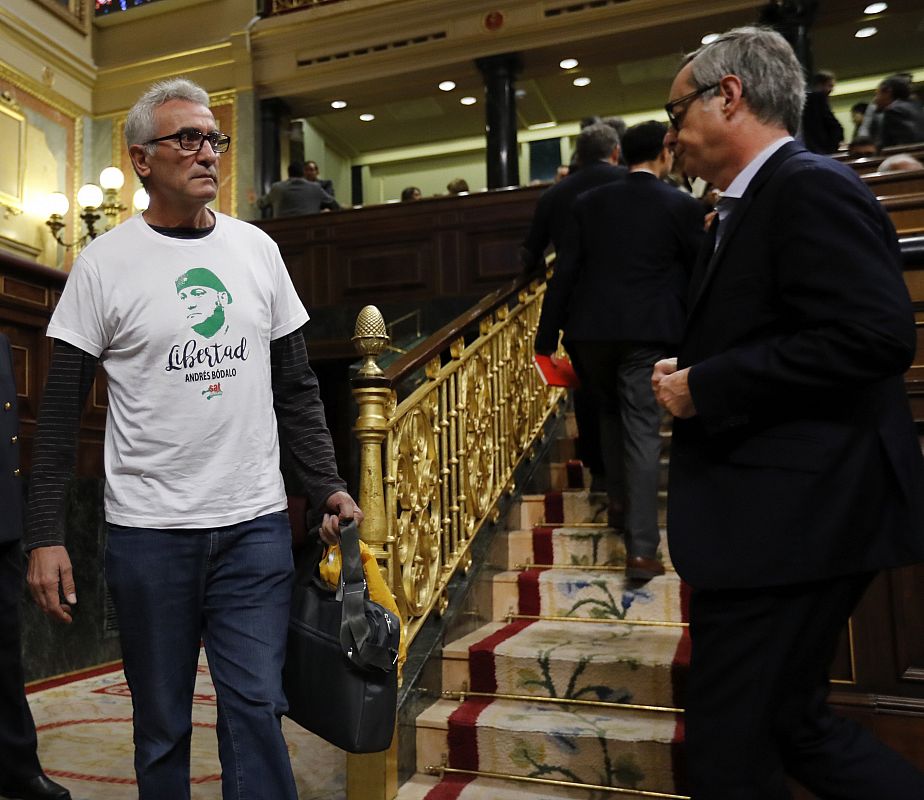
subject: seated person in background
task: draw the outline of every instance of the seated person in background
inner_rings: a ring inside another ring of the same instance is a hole
[[[288,217],[317,213],[323,210],[336,210],[340,208],[336,200],[321,188],[319,183],[310,181],[303,177],[304,167],[300,162],[292,162],[288,168],[289,179],[273,183],[269,192],[259,199],[260,208],[271,207],[273,218]]]
[[[408,202],[420,200],[422,195],[419,188],[414,186],[409,186],[402,190],[400,198],[402,202]]]
[[[447,183],[447,191],[452,195],[457,195],[463,193],[468,193],[470,190],[466,180],[463,178],[456,178]]]
[[[319,179],[319,168],[318,163],[312,160],[307,160],[304,166],[304,176],[307,181],[318,184],[331,198],[335,197],[335,190],[331,179]]]
[[[893,75],[883,80],[879,85],[874,96],[874,103],[882,115],[881,124],[877,132],[877,143],[880,148],[916,142],[924,140],[924,111],[918,104],[911,100],[911,81],[904,75]]]
[[[861,135],[854,138],[848,145],[848,153],[851,158],[859,158],[874,157],[878,155],[878,149],[873,139],[868,136]]]
[[[924,165],[912,155],[905,153],[900,153],[887,158],[880,164],[878,172],[894,172],[924,169]]]

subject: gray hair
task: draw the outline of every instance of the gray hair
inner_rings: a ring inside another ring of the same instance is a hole
[[[693,84],[698,88],[716,84],[727,75],[734,75],[741,79],[743,96],[749,108],[761,122],[781,124],[794,136],[800,125],[805,93],[805,80],[802,69],[790,44],[778,33],[768,28],[749,26],[731,29],[714,41],[685,56],[681,66],[692,64]]]
[[[614,148],[618,146],[620,142],[618,133],[612,126],[604,122],[598,122],[584,128],[579,134],[576,141],[576,157],[579,165],[584,166],[597,161],[608,159]]]
[[[182,100],[209,107],[209,98],[207,92],[200,86],[185,78],[175,78],[153,84],[139,99],[127,114],[124,130],[125,141],[128,146],[145,143],[156,136],[155,117],[156,109],[171,100]],[[146,149],[150,154],[153,150],[155,145],[149,145]]]

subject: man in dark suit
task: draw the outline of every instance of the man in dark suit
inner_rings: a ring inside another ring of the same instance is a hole
[[[697,201],[662,181],[673,165],[672,153],[662,144],[667,126],[652,120],[629,128],[624,137],[622,151],[630,170],[627,178],[580,194],[572,209],[575,222],[572,239],[560,253],[545,297],[535,343],[536,353],[550,353],[557,349],[560,329],[582,383],[591,393],[599,410],[601,445],[610,505],[623,511],[628,577],[648,580],[665,572],[657,554],[660,538],[657,509],[661,414],[651,389],[650,376],[654,363],[679,341],[683,330],[685,297],[690,272],[702,238],[704,209]]]
[[[835,85],[835,76],[832,72],[822,71],[813,75],[811,91],[807,94],[802,114],[801,137],[807,149],[813,152],[823,154],[832,154],[837,150],[844,137],[843,128],[830,108],[829,97]]]
[[[0,796],[25,800],[71,800],[67,789],[52,781],[44,774],[38,759],[36,729],[25,695],[21,647],[21,627],[20,608],[23,586],[23,557],[20,541],[22,534],[22,484],[19,465],[17,398],[10,344],[6,336],[0,334],[0,455],[0,579]]]
[[[810,153],[790,138],[798,127],[803,95],[802,71],[788,43],[774,31],[741,27],[687,56],[671,87],[667,109],[673,126],[666,139],[690,171],[725,192],[692,280],[687,326],[678,358],[657,363],[652,379],[659,402],[674,415],[667,532],[673,564],[692,588],[689,612],[692,657],[686,695],[685,733],[690,790],[696,800],[758,800],[790,797],[784,775],[789,773],[821,798],[924,798],[924,776],[856,723],[835,716],[827,705],[828,673],[840,632],[876,571],[924,560],[924,468],[902,380],[916,347],[912,308],[903,280],[895,231],[886,213],[849,167]]]
[[[269,193],[260,199],[259,206],[272,208],[273,218],[279,218],[318,213],[322,210],[339,210],[339,205],[335,199],[321,188],[320,183],[310,181],[303,177],[304,168],[300,162],[292,162],[288,168],[288,180],[273,183]]]
[[[606,123],[597,122],[582,129],[577,138],[575,149],[578,169],[545,191],[539,199],[528,234],[520,250],[521,262],[526,273],[545,272],[544,254],[550,243],[558,253],[572,219],[570,215],[571,207],[578,195],[598,186],[625,178],[627,171],[624,167],[616,166],[619,160],[620,148],[619,136],[614,127]]]
[[[877,146],[881,148],[924,141],[924,111],[919,104],[911,100],[911,81],[908,76],[897,74],[884,79],[879,85],[874,96],[874,104],[881,116],[876,136]]]
[[[545,252],[550,243],[557,254],[561,252],[569,226],[573,224],[571,208],[578,195],[592,188],[623,179],[627,176],[627,168],[617,165],[620,157],[620,141],[615,126],[599,121],[583,126],[577,138],[574,157],[577,169],[547,190],[539,199],[528,234],[520,250],[521,263],[526,274],[545,275]],[[603,481],[604,465],[601,451],[597,406],[585,389],[579,388],[573,391],[574,409],[578,428],[577,455],[592,474],[592,489],[596,490]],[[614,509],[610,515],[615,524]]]

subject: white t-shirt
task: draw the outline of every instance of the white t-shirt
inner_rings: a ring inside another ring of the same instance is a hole
[[[105,434],[106,520],[125,526],[159,528],[209,528],[230,525],[286,508],[286,498],[279,466],[278,437],[271,390],[270,341],[296,331],[308,320],[275,243],[257,227],[217,213],[214,231],[200,239],[177,239],[156,233],[138,215],[93,241],[78,257],[47,330],[48,336],[65,341],[99,358],[107,374],[109,404]]]

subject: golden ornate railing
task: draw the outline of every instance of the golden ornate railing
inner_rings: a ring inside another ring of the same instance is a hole
[[[388,343],[384,321],[375,306],[367,306],[358,317],[354,342],[366,360],[352,386],[360,410],[355,429],[360,445],[360,504],[366,516],[360,534],[375,555],[405,619],[410,643],[430,613],[446,610],[448,582],[456,571],[471,566],[470,543],[484,523],[497,520],[499,499],[513,491],[514,469],[529,453],[546,420],[563,398],[563,390],[544,386],[533,364],[533,341],[546,284],[519,282],[490,296],[382,372],[374,361]],[[398,400],[396,388],[422,369],[426,378],[405,398]]]

